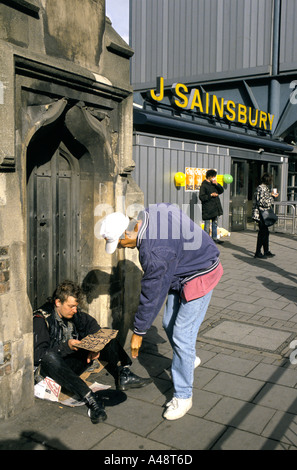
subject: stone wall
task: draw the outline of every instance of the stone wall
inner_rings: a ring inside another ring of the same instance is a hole
[[[98,220],[96,206],[106,204],[116,211],[118,196],[125,200],[130,188],[128,184],[133,167],[132,154],[132,88],[129,81],[129,59],[133,52],[112,27],[110,20],[105,17],[105,0],[84,0],[82,9],[82,0],[7,0],[0,5],[0,251],[0,419],[12,416],[33,405],[33,359],[32,296],[28,295],[28,273],[33,271],[31,226],[34,215],[30,214],[30,190],[29,178],[39,159],[47,161],[45,155],[49,148],[41,146],[44,138],[48,145],[58,129],[64,133],[58,148],[61,155],[68,151],[78,170],[77,184],[78,224],[80,229],[75,248],[78,257],[77,280],[85,284],[89,296],[85,306],[104,326],[119,325],[124,343],[127,332],[128,318],[133,309],[128,297],[133,294],[124,286],[132,272],[122,252],[108,257],[104,250],[104,241],[94,237],[94,226]],[[134,197],[141,200],[141,191],[134,187]],[[34,160],[30,168],[29,157]]]

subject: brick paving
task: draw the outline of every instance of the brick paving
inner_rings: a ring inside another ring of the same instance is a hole
[[[0,422],[0,449],[43,450],[51,449],[72,450],[101,450],[107,452],[114,451],[151,451],[172,453],[185,452],[190,454],[196,450],[297,450],[297,381],[295,351],[291,344],[297,337],[297,301],[296,294],[297,272],[297,237],[272,232],[270,236],[270,250],[277,255],[269,260],[253,259],[256,242],[256,232],[248,230],[243,232],[233,232],[220,247],[224,276],[214,292],[209,309],[198,336],[197,351],[203,363],[196,369],[193,394],[193,406],[186,416],[176,421],[166,421],[162,416],[164,405],[172,395],[172,386],[170,376],[171,350],[161,325],[161,314],[157,317],[143,345],[140,357],[133,363],[133,370],[140,375],[153,377],[153,383],[144,389],[127,391],[125,400],[115,406],[106,406],[108,418],[104,423],[93,425],[87,416],[85,407],[72,408],[36,399],[34,407],[13,418]],[[94,374],[90,376],[95,381],[109,384],[114,388],[112,379],[105,370],[98,375]],[[125,346],[129,349],[129,336]]]

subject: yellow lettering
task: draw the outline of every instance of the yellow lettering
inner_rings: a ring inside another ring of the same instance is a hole
[[[205,109],[206,109],[205,111],[207,115],[209,112],[209,93],[206,93],[206,104]]]
[[[194,88],[189,91],[188,87],[182,83],[174,83],[171,88],[172,96],[170,100],[173,105],[181,108],[193,110],[198,113],[211,114],[223,119],[225,117],[229,122],[237,121],[242,124],[247,124],[252,127],[256,127],[272,130],[274,116],[266,112],[229,100],[226,103],[224,99],[217,96],[206,92],[200,93],[199,89]],[[150,90],[150,94],[151,98],[157,101],[161,101],[164,97],[164,77],[157,77],[157,90]]]
[[[265,130],[266,128],[267,115],[266,112],[262,111],[260,111],[259,127],[261,128],[262,127],[262,123],[263,123]]]
[[[201,95],[202,104],[204,111],[205,114],[208,114],[209,112],[209,93],[202,92]]]
[[[244,124],[247,122],[247,109],[245,105],[239,104],[238,105],[238,121]]]
[[[249,110],[249,124],[254,127],[257,125],[258,120],[258,116],[259,110],[257,109],[255,109],[255,117],[253,121],[252,111],[253,113],[253,108],[250,107]]]
[[[191,92],[190,96],[190,100],[191,106],[190,104],[190,109],[194,109],[194,107],[197,107],[202,114],[204,112],[203,107],[199,90],[197,89],[193,89]]]
[[[223,118],[224,112],[224,98],[220,98],[221,103],[220,105],[216,95],[213,95],[212,106],[212,115],[214,115],[218,114],[220,118]],[[217,114],[216,112],[217,110]]]
[[[226,108],[227,110],[230,114],[226,114],[226,118],[230,121],[234,121],[236,117],[236,115],[235,110],[231,108],[235,108],[235,103],[231,100],[227,102]]]
[[[270,130],[272,130],[273,121],[274,119],[274,115],[270,115],[268,112],[269,126],[270,124]]]
[[[164,78],[162,77],[157,77],[157,93],[154,92],[154,90],[150,90],[150,94],[153,100],[160,101],[162,101],[164,97]]]
[[[173,91],[174,95],[182,99],[184,101],[182,102],[178,101],[180,100],[174,100],[175,105],[182,108],[186,108],[188,105],[188,100],[187,96],[182,93],[181,94],[180,87],[186,93],[188,93],[188,89],[187,86],[181,83],[178,83],[173,85],[174,89]]]

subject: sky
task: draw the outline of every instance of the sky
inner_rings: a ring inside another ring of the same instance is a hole
[[[106,0],[106,15],[110,18],[113,27],[122,38],[129,44],[129,0]]]

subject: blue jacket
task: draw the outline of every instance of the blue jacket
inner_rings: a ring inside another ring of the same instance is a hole
[[[141,283],[141,290],[139,306],[135,317],[134,332],[139,335],[144,335],[150,327],[161,309],[169,290],[181,291],[182,281],[186,278],[198,272],[202,273],[219,259],[219,251],[216,245],[208,235],[184,213],[174,205],[162,203],[163,204],[150,205],[148,209],[139,214],[142,224],[139,230],[137,240],[137,246],[139,250],[139,260],[144,273]]]

